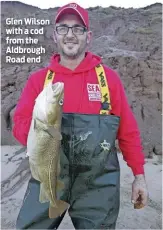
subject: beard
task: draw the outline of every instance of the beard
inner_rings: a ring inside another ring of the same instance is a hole
[[[63,42],[63,44],[59,44],[58,46],[58,50],[62,56],[63,55],[66,58],[73,59],[77,58],[81,55],[86,51],[87,46],[86,39],[84,42],[83,40],[81,44],[77,43],[79,42],[67,41]]]

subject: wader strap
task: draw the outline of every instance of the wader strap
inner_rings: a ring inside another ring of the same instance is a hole
[[[110,97],[109,90],[106,77],[105,72],[102,65],[97,65],[95,68],[99,84],[101,93],[101,107],[100,114],[110,114],[111,106],[110,101]],[[48,70],[45,80],[44,85],[44,87],[48,85],[47,84],[53,81],[55,74],[55,72]]]
[[[53,71],[49,70],[48,69],[44,83],[44,89],[47,85],[47,84],[53,81],[55,74]]]
[[[110,97],[109,90],[106,77],[105,72],[103,66],[99,64],[95,68],[98,79],[99,84],[101,93],[101,107],[100,114],[110,114],[111,106],[110,101]]]

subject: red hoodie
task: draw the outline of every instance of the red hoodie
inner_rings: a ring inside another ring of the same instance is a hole
[[[32,113],[36,97],[43,89],[45,77],[48,69],[52,69],[55,73],[54,82],[60,81],[64,82],[64,91],[65,97],[64,101],[63,112],[68,113],[99,114],[101,104],[99,98],[99,89],[97,76],[95,70],[95,66],[101,62],[101,58],[89,52],[88,52],[85,58],[75,70],[71,70],[59,64],[60,56],[57,54],[52,57],[51,62],[49,66],[34,73],[30,76],[19,100],[16,109],[13,119],[14,124],[13,131],[14,136],[21,144],[26,145],[27,143],[27,138],[32,117]],[[120,124],[117,136],[119,142],[119,146],[123,154],[124,159],[132,170],[134,175],[140,174],[144,174],[144,155],[142,150],[140,134],[137,123],[128,103],[123,86],[119,77],[116,72],[104,65],[104,67],[109,87],[111,104],[112,108],[111,113],[120,117]]]

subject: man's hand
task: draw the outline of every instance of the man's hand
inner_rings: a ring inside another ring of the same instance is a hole
[[[147,203],[148,198],[148,194],[147,187],[144,175],[140,174],[141,175],[137,175],[136,174],[135,179],[132,185],[132,198],[131,202],[134,204],[134,208],[137,209],[143,208]]]

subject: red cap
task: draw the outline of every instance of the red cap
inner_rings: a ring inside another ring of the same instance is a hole
[[[77,4],[75,3],[70,3],[66,5],[65,5],[58,10],[55,20],[55,23],[57,23],[61,16],[66,13],[72,13],[78,15],[82,20],[84,24],[88,29],[89,27],[89,20],[88,11],[83,8]]]

